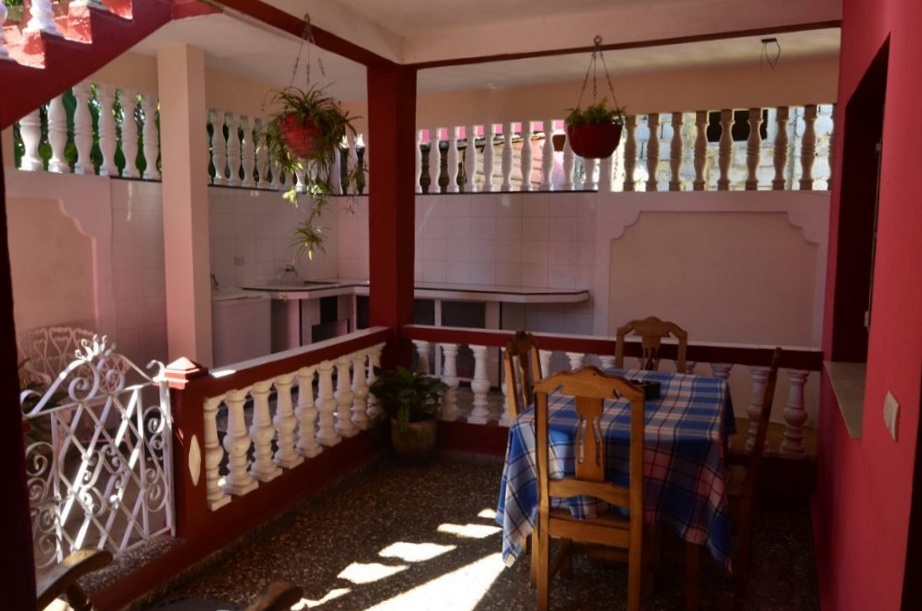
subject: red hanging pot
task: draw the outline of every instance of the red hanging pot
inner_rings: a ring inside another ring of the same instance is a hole
[[[293,114],[281,116],[280,129],[281,135],[288,149],[296,156],[305,159],[310,158],[316,149],[315,140],[320,138],[321,130],[312,122],[308,119],[304,119]]]
[[[572,124],[566,126],[567,136],[571,147],[575,154],[584,158],[599,159],[611,156],[619,144],[623,126],[619,123],[607,123],[603,124]]]

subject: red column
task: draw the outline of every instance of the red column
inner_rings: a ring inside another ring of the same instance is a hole
[[[369,310],[369,324],[391,327],[397,334],[388,345],[382,358],[385,367],[397,362],[409,362],[412,344],[398,335],[402,325],[412,323],[413,313],[415,230],[414,216],[415,204],[415,177],[416,69],[394,64],[374,64],[367,68],[370,157],[369,164],[374,173],[369,196],[370,305]]]
[[[36,608],[36,588],[30,519],[30,511],[25,478],[25,460],[21,411],[19,407],[16,331],[14,326],[12,285],[7,235],[7,222],[2,153],[0,150],[0,390],[5,398],[0,399],[5,409],[0,409],[0,490],[4,491],[3,517],[0,521],[0,540],[2,544],[0,571],[4,576],[4,588],[3,603],[6,608],[27,610]]]

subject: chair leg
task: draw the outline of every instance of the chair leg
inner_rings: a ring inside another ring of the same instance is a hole
[[[738,599],[742,600],[745,596],[749,578],[751,561],[752,531],[752,525],[750,516],[742,512],[738,533],[738,540],[737,555],[735,559],[734,566],[736,574],[736,595]]]
[[[532,557],[533,561],[532,570],[536,578],[537,598],[537,611],[546,611],[549,609],[550,569],[550,542],[549,537],[541,537],[537,529],[533,534],[532,547],[533,553]]]

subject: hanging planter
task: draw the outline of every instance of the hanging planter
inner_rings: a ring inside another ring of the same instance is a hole
[[[577,156],[589,159],[599,159],[611,156],[619,144],[625,119],[625,108],[618,106],[601,50],[602,37],[596,36],[594,40],[595,46],[581,91],[577,107],[569,109],[569,114],[565,120],[567,137],[571,148]],[[596,101],[597,88],[596,69],[596,59],[601,59],[606,78],[615,106],[609,109],[606,96]],[[593,103],[583,109],[581,105],[590,73],[593,75]]]
[[[318,146],[317,142],[322,136],[319,128],[309,120],[303,119],[294,114],[280,116],[279,130],[281,137],[288,148],[297,158],[308,159],[315,154]]]

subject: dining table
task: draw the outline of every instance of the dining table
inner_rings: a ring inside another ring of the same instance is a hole
[[[637,382],[650,381],[659,383],[659,397],[645,400],[644,459],[644,522],[669,528],[694,551],[705,547],[716,564],[731,571],[730,521],[725,490],[727,438],[736,431],[732,402],[726,379],[721,378],[677,373],[606,368],[605,373],[613,373]],[[503,528],[502,555],[508,567],[522,554],[523,543],[537,521],[538,504],[534,409],[530,407],[518,415],[510,427],[495,521]],[[573,397],[554,392],[548,396],[551,478],[574,474],[574,437],[577,421]],[[628,455],[630,436],[630,404],[626,399],[607,400],[600,425],[607,447],[606,476],[623,485],[628,485]],[[577,497],[565,501],[576,518],[592,517],[600,511],[612,510],[596,499]],[[697,554],[689,554],[690,562],[697,564]]]

